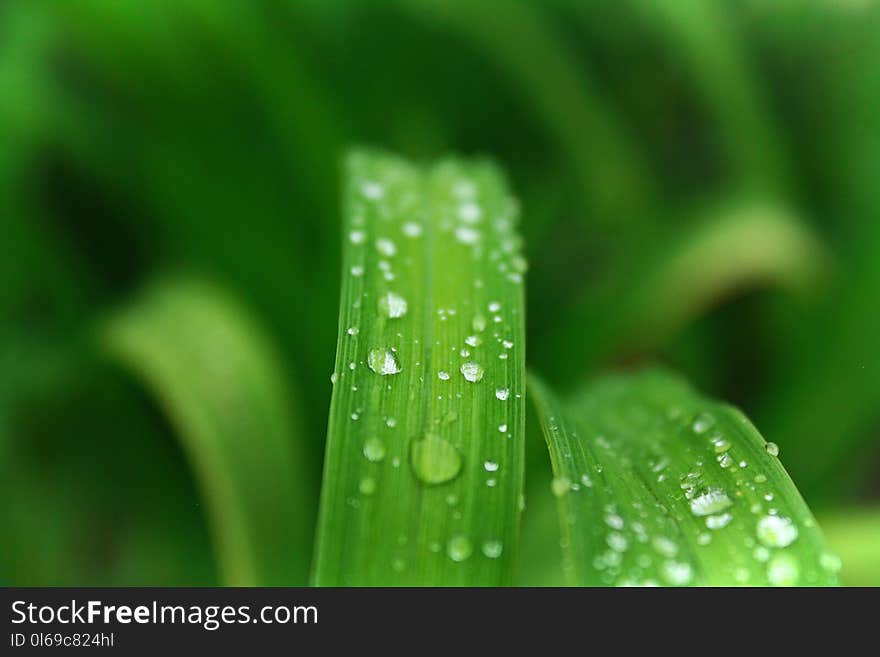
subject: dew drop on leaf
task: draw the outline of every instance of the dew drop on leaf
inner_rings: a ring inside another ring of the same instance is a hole
[[[379,312],[385,316],[392,319],[400,318],[406,315],[408,307],[406,300],[402,297],[393,292],[388,292],[379,297],[378,305]]]
[[[668,584],[675,586],[684,586],[690,583],[693,577],[693,568],[687,563],[670,560],[663,563],[661,570],[662,575]]]
[[[729,524],[733,517],[730,513],[722,513],[722,514],[710,516],[706,518],[706,524],[707,528],[715,530],[716,529],[720,529],[725,527]]]
[[[376,484],[375,480],[371,477],[365,477],[360,480],[359,486],[359,490],[361,494],[366,495],[371,495],[375,492],[376,488]]]
[[[375,373],[381,375],[393,375],[399,373],[401,370],[398,359],[395,353],[389,349],[385,348],[377,348],[370,351],[368,355],[367,363],[369,368]]]
[[[377,463],[382,461],[386,455],[386,449],[382,440],[376,437],[371,437],[366,440],[363,447],[363,455],[371,462]]]
[[[758,521],[757,528],[757,536],[759,541],[767,547],[783,548],[794,542],[798,536],[798,531],[796,526],[789,518],[768,515],[763,517]]]
[[[552,480],[551,487],[553,494],[557,497],[561,497],[565,495],[570,491],[571,483],[568,478],[563,476],[564,477],[556,477]]]
[[[482,366],[477,363],[472,361],[468,361],[461,365],[460,370],[466,380],[473,383],[481,381],[484,374],[484,370]]]
[[[777,444],[773,442],[767,442],[765,446],[766,452],[771,456],[778,456],[779,452],[779,448]]]
[[[376,247],[380,254],[386,257],[393,257],[397,251],[396,245],[389,239],[385,238],[381,238],[376,241]]]
[[[732,502],[724,490],[716,488],[709,488],[706,492],[693,498],[690,502],[690,507],[693,514],[699,516],[706,516],[713,515],[725,510],[731,506]]]
[[[485,557],[492,559],[496,559],[500,557],[503,551],[503,546],[501,542],[497,540],[487,540],[482,545],[481,550]]]
[[[498,400],[505,401],[509,398],[510,390],[507,388],[500,388],[495,390],[495,395]]]
[[[447,553],[450,559],[455,562],[461,562],[466,560],[472,555],[472,546],[470,541],[467,537],[459,535],[450,539],[447,545]]]
[[[417,479],[424,484],[429,485],[443,484],[452,480],[460,473],[462,466],[462,459],[458,450],[447,440],[434,434],[429,433],[412,441],[410,447],[410,464]]]
[[[715,423],[715,419],[710,413],[703,412],[696,416],[692,424],[692,430],[698,434],[702,434],[708,431]]]
[[[767,579],[771,585],[789,587],[797,584],[800,572],[799,565],[796,559],[788,554],[783,553],[775,555],[767,566]]]

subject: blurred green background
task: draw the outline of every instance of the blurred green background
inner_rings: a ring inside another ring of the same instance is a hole
[[[880,584],[880,3],[870,0],[624,0],[556,2],[402,0],[391,2],[296,0],[6,0],[0,4],[0,440],[0,584],[193,585],[222,581],[198,471],[161,384],[107,351],[101,340],[104,323],[140,303],[156,280],[197,279],[229,296],[270,354],[288,423],[279,434],[289,442],[303,481],[289,501],[309,533],[315,514],[336,333],[340,255],[340,161],[347,147],[366,144],[425,159],[452,153],[491,155],[507,169],[522,204],[528,260],[529,365],[563,390],[599,370],[660,361],[680,370],[705,391],[740,405],[781,452],[781,458],[843,559],[844,584]],[[525,570],[542,568],[528,561],[529,546],[554,542],[536,504],[526,513]],[[537,434],[530,435],[530,490],[545,490],[546,453]],[[199,345],[200,357],[221,362],[229,357],[222,340]]]

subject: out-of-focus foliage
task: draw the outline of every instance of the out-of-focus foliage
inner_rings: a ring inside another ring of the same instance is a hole
[[[104,322],[167,270],[185,270],[230,291],[264,329],[288,386],[282,405],[303,410],[302,429],[291,433],[289,451],[317,482],[326,428],[338,309],[341,155],[349,143],[372,143],[414,158],[488,153],[504,164],[522,201],[524,244],[531,264],[527,289],[529,366],[561,390],[601,369],[660,360],[683,372],[704,391],[742,406],[768,439],[779,443],[783,462],[810,506],[833,529],[832,546],[844,556],[844,583],[876,582],[880,559],[869,550],[843,549],[875,533],[876,513],[845,522],[854,507],[876,503],[880,488],[880,186],[880,3],[820,0],[528,2],[338,1],[156,0],[152,2],[8,0],[0,4],[0,245],[0,522],[7,529],[0,558],[0,582],[18,584],[207,584],[219,581],[207,516],[171,421],[143,386],[102,358],[98,337]],[[540,498],[550,493],[542,439],[529,429],[529,485],[523,550],[547,527]],[[315,516],[314,498],[290,501],[309,520]]]

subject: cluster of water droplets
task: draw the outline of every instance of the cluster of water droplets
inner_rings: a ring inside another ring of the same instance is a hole
[[[374,265],[388,285],[373,302],[386,344],[369,344],[370,336],[355,323],[345,328],[346,352],[364,354],[363,360],[352,359],[330,378],[335,385],[362,363],[372,376],[387,377],[387,390],[405,368],[413,368],[407,381],[434,382],[438,400],[448,398],[454,402],[465,398],[473,385],[485,389],[505,419],[496,425],[499,433],[510,436],[510,427],[506,414],[511,398],[521,399],[522,393],[511,389],[506,381],[490,381],[487,359],[507,360],[516,344],[504,331],[516,317],[505,318],[501,302],[491,301],[476,309],[443,307],[433,309],[441,323],[465,313],[470,313],[470,329],[452,349],[453,359],[445,362],[438,345],[423,345],[405,339],[406,329],[402,328],[413,308],[401,292],[406,286],[408,240],[425,239],[426,226],[417,196],[402,200],[393,180],[365,175],[355,181],[350,210],[351,224],[347,238],[353,247],[349,274],[355,279],[362,277]],[[349,498],[349,505],[356,509],[378,495],[382,468],[407,467],[413,478],[428,490],[446,488],[468,469],[462,452],[444,434],[459,416],[453,404],[431,429],[406,438],[406,457],[396,457],[380,435],[397,427],[395,418],[384,418],[385,426],[359,446],[368,465],[357,486],[358,497]],[[463,176],[451,184],[451,201],[438,229],[451,231],[455,240],[477,257],[488,257],[508,282],[520,284],[525,267],[514,228],[516,207],[509,199],[488,206],[479,198],[480,188],[471,180]],[[461,531],[455,532],[455,523],[464,519],[457,494],[449,493],[445,498],[450,510],[451,523],[447,540],[431,542],[428,549],[458,564],[479,555],[487,559],[498,559],[505,549],[499,536],[485,536],[477,540]],[[504,474],[501,459],[487,458],[478,464],[487,487],[495,488]],[[369,312],[371,303],[365,293],[352,300],[354,314]],[[352,422],[365,422],[371,407],[366,401],[349,415]],[[410,349],[431,348],[425,363],[412,359]],[[460,376],[464,385],[449,386],[454,392],[444,393],[444,384]],[[401,557],[391,565],[399,572],[406,570],[406,560]],[[475,291],[484,288],[483,280],[473,280]],[[352,392],[358,391],[357,381],[349,387]],[[388,445],[400,444],[394,438]]]

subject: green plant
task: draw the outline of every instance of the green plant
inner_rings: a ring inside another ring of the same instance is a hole
[[[9,252],[0,262],[0,520],[10,528],[0,559],[0,581],[12,584],[404,584],[833,583],[839,554],[843,584],[877,582],[876,529],[880,314],[872,306],[880,291],[878,51],[876,3],[691,1],[586,3],[389,1],[335,2],[156,0],[150,3],[8,1],[0,7],[0,239]],[[515,228],[458,221],[449,176],[470,180],[486,220],[517,196],[523,217]],[[780,449],[783,462],[826,535],[829,553],[799,496],[756,430],[709,397],[735,402]],[[705,517],[691,512],[702,489],[723,490],[732,506]],[[732,447],[716,453],[715,434],[693,432],[695,417],[708,410]],[[339,195],[344,147],[373,142],[407,158],[366,152],[349,159]],[[475,329],[473,310],[498,302],[501,328]],[[353,179],[378,177],[393,207],[362,193]],[[473,361],[484,371],[480,382],[465,380],[460,365]],[[783,548],[757,529],[761,526],[795,539]],[[407,314],[386,316],[403,298]],[[350,275],[362,255],[364,275]]]

